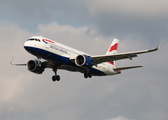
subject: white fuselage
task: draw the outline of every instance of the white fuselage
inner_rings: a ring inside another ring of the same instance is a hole
[[[43,37],[39,36],[34,36],[36,37],[32,37],[25,42],[24,45],[25,49],[30,53],[38,57],[40,57],[47,60],[59,65],[59,69],[63,69],[71,71],[78,71],[83,73],[87,70],[84,68],[80,67],[76,65],[70,61],[71,58],[75,58],[79,55],[85,55],[90,56],[90,55],[72,48],[59,43]],[[116,68],[115,65],[109,62],[103,62],[103,63],[95,65],[93,65],[90,72],[93,73],[91,74],[96,76],[111,75],[118,74],[121,72],[113,69]]]

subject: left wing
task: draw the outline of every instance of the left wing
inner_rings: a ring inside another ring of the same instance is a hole
[[[141,54],[150,52],[157,51],[159,48],[161,44],[162,40],[161,40],[156,48],[148,50],[138,51],[132,52],[122,53],[110,55],[104,55],[90,56],[91,58],[94,62],[94,64],[98,64],[104,62],[113,61],[125,59],[130,59],[131,61],[133,57],[137,57],[138,54]]]

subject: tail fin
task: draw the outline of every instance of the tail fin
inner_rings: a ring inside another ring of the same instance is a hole
[[[106,51],[106,55],[110,55],[117,54],[118,47],[119,41],[119,40],[115,38],[109,48],[107,52]],[[115,65],[115,61],[111,60],[110,62],[109,60],[109,63],[113,63],[113,65]]]
[[[119,40],[115,38],[112,43],[107,52],[106,51],[106,55],[109,55],[116,54],[118,49]]]

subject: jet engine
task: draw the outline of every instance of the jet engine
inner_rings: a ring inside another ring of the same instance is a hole
[[[93,61],[89,56],[83,55],[78,55],[75,59],[75,64],[80,67],[85,67],[89,68],[93,66]]]
[[[29,62],[28,60],[27,66],[28,70],[37,74],[42,74],[45,68],[42,64],[41,61],[35,60],[30,60]]]

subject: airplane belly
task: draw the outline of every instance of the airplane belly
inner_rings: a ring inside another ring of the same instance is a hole
[[[93,68],[91,68],[90,71],[91,75],[96,76],[106,76],[106,73],[100,70]]]

